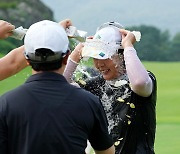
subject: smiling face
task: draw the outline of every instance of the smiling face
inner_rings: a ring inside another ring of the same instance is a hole
[[[124,74],[125,70],[123,62],[123,56],[120,56],[120,58],[118,54],[114,55],[111,59],[107,58],[109,59],[95,59],[94,57],[94,63],[95,67],[99,70],[105,80],[111,80],[115,79]]]

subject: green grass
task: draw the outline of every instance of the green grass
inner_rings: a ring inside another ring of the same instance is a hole
[[[180,105],[180,61],[179,63],[175,62],[177,63],[144,63],[147,69],[149,69],[156,75],[158,86],[158,91],[157,112],[157,118],[158,122],[179,123],[180,125],[180,111],[179,113]]]
[[[179,123],[175,124],[171,123],[158,123],[157,126],[156,140],[155,145],[156,154],[179,154],[180,148],[180,125]]]
[[[180,97],[180,62],[162,63],[152,63],[146,62],[144,63],[146,67],[146,68],[150,70],[156,75],[158,86],[157,110],[157,131],[156,136],[155,149],[157,154],[178,154],[180,150]]]
[[[27,78],[31,75],[31,71],[30,67],[29,67],[25,69],[15,75],[14,74],[11,78],[10,76],[9,78],[2,81],[0,81],[0,95],[6,92],[7,91],[12,89],[18,86],[19,85],[23,84]]]
[[[157,154],[178,154],[180,150],[180,95],[180,62],[169,63],[159,62],[144,62],[144,64],[147,69],[152,71],[155,75],[157,79],[158,85],[158,89],[157,110],[157,131],[156,136],[155,149]],[[0,82],[0,95],[5,92],[23,83],[31,73],[31,71],[29,67],[21,72],[7,79]]]

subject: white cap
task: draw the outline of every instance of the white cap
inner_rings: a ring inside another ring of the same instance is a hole
[[[37,61],[41,61],[41,58],[35,54],[37,49],[43,48],[51,50],[55,54],[48,59],[47,57],[47,61],[54,61],[59,59],[62,55],[67,53],[69,41],[66,33],[63,27],[58,24],[58,23],[47,20],[44,20],[31,25],[26,34],[24,41],[25,50],[25,54],[26,58],[32,60]]]
[[[118,27],[109,26],[104,28],[103,28],[98,31],[97,31],[92,40],[87,40],[85,43],[85,45],[82,51],[82,57],[92,57],[98,59],[105,59],[112,58],[110,57],[116,53],[117,53],[118,49],[122,49],[121,43],[122,37],[121,39],[121,34]]]

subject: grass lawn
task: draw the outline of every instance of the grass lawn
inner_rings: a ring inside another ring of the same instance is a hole
[[[179,154],[180,148],[180,124],[178,123],[167,123],[163,122],[165,123],[158,123],[157,126],[156,140],[155,145],[155,150],[156,154]]]
[[[144,63],[146,67],[146,68],[150,70],[156,75],[158,85],[158,89],[157,110],[157,131],[156,136],[155,149],[157,154],[178,154],[180,150],[180,97],[180,62],[162,63],[152,63],[146,62]]]
[[[155,75],[157,79],[158,85],[158,90],[157,111],[157,130],[155,146],[155,150],[157,154],[176,154],[180,153],[180,62],[169,63],[153,62],[144,62],[144,64],[147,69],[152,71]],[[31,69],[30,68],[26,68],[26,69],[19,73],[7,79],[0,82],[0,95],[9,90],[23,83],[31,73]]]

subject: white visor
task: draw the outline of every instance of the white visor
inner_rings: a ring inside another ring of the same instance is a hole
[[[98,59],[106,59],[111,58],[116,52],[117,54],[118,49],[122,49],[121,42],[121,34],[118,28],[114,27],[106,27],[101,29],[95,34],[93,39],[89,39],[84,43],[84,47],[82,51],[82,57],[92,57]]]
[[[89,39],[84,43],[84,47],[82,51],[82,57],[90,57],[98,59],[106,59],[110,58],[116,53],[119,48],[119,43],[118,45],[114,42],[109,43],[98,39]]]

